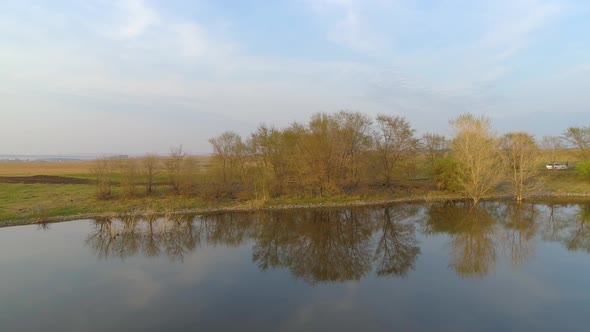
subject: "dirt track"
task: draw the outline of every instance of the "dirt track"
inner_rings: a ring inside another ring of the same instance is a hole
[[[11,183],[34,184],[88,184],[93,182],[86,179],[82,179],[67,177],[56,176],[40,175],[34,176],[12,177],[6,177],[0,176],[0,183]]]

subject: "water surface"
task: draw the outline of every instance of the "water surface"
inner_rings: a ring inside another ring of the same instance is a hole
[[[331,210],[303,210],[257,213],[239,213],[175,217],[147,220],[130,217],[123,220],[86,220],[40,226],[23,226],[0,229],[0,331],[160,331],[164,330],[321,331],[395,330],[412,331],[587,331],[590,309],[590,204],[557,205],[485,203],[480,208],[472,209],[461,204],[397,205],[387,207]]]

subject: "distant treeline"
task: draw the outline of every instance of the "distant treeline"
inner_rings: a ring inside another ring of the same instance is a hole
[[[99,159],[93,172],[96,176],[98,198],[113,198],[112,187],[117,172],[122,196],[137,196],[139,183],[145,185],[145,192],[151,193],[155,185],[164,180],[171,193],[200,196],[205,199],[239,199],[263,202],[269,198],[288,197],[327,197],[337,195],[387,194],[396,192],[444,190],[463,194],[476,204],[484,196],[492,193],[500,186],[510,189],[518,202],[539,187],[537,176],[544,163],[555,163],[560,149],[573,146],[580,155],[578,167],[580,174],[590,178],[590,127],[570,127],[560,136],[545,136],[539,142],[528,132],[511,132],[499,137],[487,117],[463,114],[450,121],[453,132],[451,138],[428,132],[419,138],[408,120],[401,116],[379,115],[374,119],[362,113],[342,111],[332,114],[320,113],[313,115],[307,123],[294,123],[284,129],[261,125],[246,138],[230,130],[209,140],[214,152],[212,165],[205,167],[186,154],[181,146],[172,148],[168,156],[147,155],[140,159]],[[543,149],[544,160],[539,159],[539,148]]]

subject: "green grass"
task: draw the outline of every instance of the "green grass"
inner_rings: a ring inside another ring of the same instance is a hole
[[[414,189],[410,192],[404,190],[373,193],[368,193],[364,195],[341,195],[329,198],[289,197],[284,197],[263,201],[236,201],[227,200],[219,202],[208,202],[196,197],[172,195],[168,186],[156,186],[154,194],[147,196],[142,194],[144,187],[138,186],[139,197],[128,199],[120,198],[120,188],[114,187],[114,198],[109,200],[98,200],[95,196],[95,185],[21,184],[0,184],[0,227],[15,224],[38,221],[59,217],[68,217],[87,214],[120,213],[155,211],[161,213],[192,209],[228,207],[232,206],[253,207],[288,205],[307,205],[329,203],[338,203],[342,204],[363,200],[371,201],[413,196],[436,197],[445,194],[438,191],[427,191]],[[590,181],[581,180],[573,170],[558,170],[554,171],[543,171],[539,176],[544,182],[541,191],[548,193],[572,193],[577,194],[590,193]]]
[[[583,179],[577,175],[574,169],[571,168],[567,170],[544,170],[538,175],[543,184],[542,191],[554,193],[575,193],[577,194],[590,193],[590,181]]]
[[[131,211],[145,211],[150,210],[162,212],[207,207],[206,203],[198,198],[173,195],[168,194],[168,188],[156,187],[156,192],[152,195],[127,199],[117,198],[109,200],[99,200],[95,198],[95,187],[91,185],[67,185],[45,184],[0,184],[0,226],[6,225],[8,221],[31,220],[42,220],[61,216],[65,217],[84,214],[113,213],[123,213]],[[118,196],[118,188],[115,188],[114,195]]]

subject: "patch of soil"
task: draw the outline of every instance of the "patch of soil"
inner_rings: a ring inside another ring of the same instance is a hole
[[[0,176],[0,183],[8,183],[31,184],[88,184],[93,182],[91,180],[75,178],[57,176],[39,175],[34,176],[12,177],[4,177]]]

